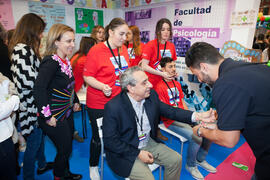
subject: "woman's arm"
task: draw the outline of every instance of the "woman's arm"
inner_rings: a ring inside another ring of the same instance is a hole
[[[142,59],[139,64],[140,64],[141,68],[145,71],[152,74],[160,76],[167,79],[173,79],[173,76],[171,76],[166,72],[164,72],[156,70],[149,66],[149,60],[143,59]]]
[[[112,91],[112,88],[110,86],[99,81],[95,78],[91,76],[82,76],[84,77],[84,81],[85,81],[87,85],[91,86],[93,88],[97,89],[101,91],[104,91],[102,92],[106,95],[104,96],[110,96]]]
[[[10,97],[7,101],[3,102],[0,103],[0,121],[4,119],[9,117],[12,112],[18,109],[19,105],[19,100],[18,96],[13,95],[13,96]]]

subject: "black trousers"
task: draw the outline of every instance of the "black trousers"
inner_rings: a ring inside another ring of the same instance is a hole
[[[90,144],[90,157],[89,162],[90,166],[98,166],[100,154],[101,152],[101,145],[99,136],[97,123],[96,119],[103,117],[104,113],[104,109],[96,109],[88,108],[87,106],[87,110],[88,114],[91,124],[92,132],[92,136]]]
[[[58,177],[64,177],[67,173],[69,170],[69,158],[71,154],[72,150],[72,141],[74,130],[73,112],[72,114],[71,112],[70,116],[62,121],[57,122],[57,123],[56,127],[52,127],[46,124],[43,119],[40,119],[44,122],[38,121],[44,133],[51,139],[57,150],[57,153],[54,162],[54,175]]]
[[[11,137],[6,140],[0,143],[0,179],[3,180],[15,180],[17,179],[16,172],[16,159],[14,145]]]

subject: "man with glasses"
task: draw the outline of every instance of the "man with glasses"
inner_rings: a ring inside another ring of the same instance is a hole
[[[166,117],[187,123],[191,123],[197,120],[214,121],[214,117],[212,112],[198,113],[172,107],[160,101],[155,91],[151,90],[152,85],[148,80],[148,76],[137,65],[126,70],[120,77],[120,83],[123,91],[105,105],[105,111],[103,121],[103,136],[107,162],[111,169],[118,175],[122,177],[128,177],[131,179],[150,180],[154,180],[151,170],[148,168],[147,164],[155,163],[164,166],[164,179],[169,180],[175,180],[180,178],[181,166],[181,157],[178,153],[164,145],[157,137],[156,132],[160,116]]]

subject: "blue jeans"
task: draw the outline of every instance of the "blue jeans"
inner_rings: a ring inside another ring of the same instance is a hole
[[[175,121],[167,128],[169,129],[180,135],[184,137],[189,140],[189,145],[187,155],[187,165],[190,167],[195,167],[196,165],[196,160],[200,162],[204,161],[205,160],[209,150],[211,143],[212,142],[204,138],[201,138],[195,135],[193,135],[193,131],[190,125],[188,125],[188,124]]]
[[[27,143],[26,149],[24,154],[23,165],[23,176],[24,180],[34,180],[35,170],[35,165],[36,159],[38,162],[38,168],[42,168],[45,167],[46,163],[46,160],[44,154],[44,136],[42,131],[40,128],[34,127],[34,129],[31,133],[26,139]]]

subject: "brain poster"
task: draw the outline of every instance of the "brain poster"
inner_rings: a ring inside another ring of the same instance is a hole
[[[91,33],[94,26],[99,25],[103,26],[103,11],[101,10],[88,9],[80,8],[75,8],[75,15],[76,29],[76,33]]]

